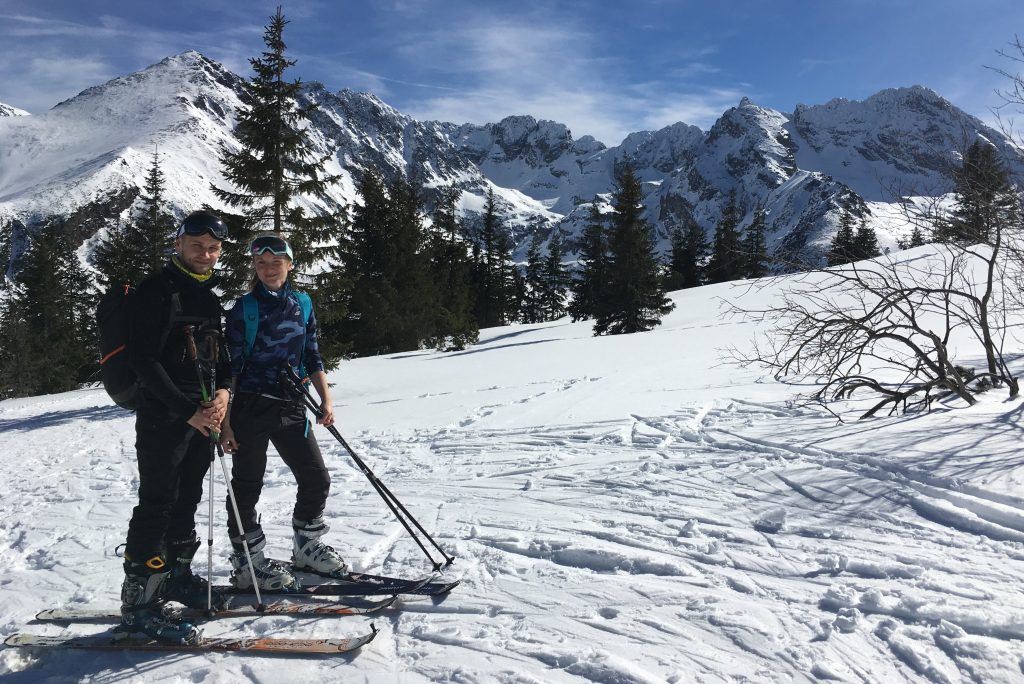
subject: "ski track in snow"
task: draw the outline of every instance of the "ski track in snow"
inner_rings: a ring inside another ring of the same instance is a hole
[[[385,422],[352,433],[349,443],[456,559],[451,571],[463,584],[447,598],[405,597],[397,607],[369,618],[245,618],[208,623],[205,632],[322,637],[360,632],[372,621],[383,629],[375,642],[357,655],[334,659],[286,660],[253,656],[41,653],[5,648],[0,653],[5,681],[207,681],[597,682],[1024,682],[1024,498],[1005,482],[1024,471],[1020,457],[1008,468],[991,470],[971,447],[905,459],[900,447],[920,444],[913,429],[938,439],[939,419],[878,421],[875,425],[906,426],[869,452],[864,424],[839,425],[823,415],[779,402],[719,397],[686,403],[656,415],[626,411],[617,416],[524,426],[523,415],[591,401],[604,378],[595,374],[509,388],[493,384],[475,393],[489,399],[431,427],[392,427]],[[0,447],[6,458],[0,521],[0,633],[18,632],[42,608],[65,604],[116,605],[121,565],[113,550],[122,542],[136,487],[132,418],[107,406],[96,390],[0,403]],[[418,550],[338,444],[324,433],[318,437],[335,481],[326,513],[335,526],[329,538],[359,569],[413,575],[428,568]],[[261,509],[271,555],[288,557],[294,486],[289,469],[271,457]],[[214,573],[223,581],[228,573],[220,467],[216,465]],[[448,392],[419,393],[393,404],[454,400]],[[1012,459],[1010,428],[991,445]],[[198,510],[199,535],[207,537],[206,499]],[[33,632],[60,633],[57,625],[32,625]],[[205,566],[205,549],[199,550],[197,571]]]

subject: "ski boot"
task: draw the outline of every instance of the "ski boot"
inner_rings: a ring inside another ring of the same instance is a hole
[[[310,572],[323,576],[333,578],[344,578],[348,573],[348,566],[344,559],[330,546],[322,542],[320,538],[330,529],[322,515],[308,521],[303,521],[293,518],[293,567],[297,570]]]
[[[247,562],[242,536],[231,538],[234,550],[230,560],[233,570],[231,577],[232,584],[240,589],[251,589],[256,584],[260,590],[264,591],[285,593],[299,591],[300,583],[284,563],[265,557],[266,539],[260,527],[245,534],[244,538],[248,543],[252,566]]]
[[[178,602],[190,608],[201,609],[210,608],[214,611],[222,610],[228,606],[228,599],[218,591],[208,592],[208,580],[193,574],[191,567],[191,563],[201,543],[194,533],[189,538],[172,542],[168,545],[168,551],[170,572],[165,585],[164,600]]]
[[[158,554],[141,563],[132,561],[126,553],[124,565],[125,575],[121,591],[121,623],[117,630],[127,632],[141,632],[155,640],[179,644],[198,644],[202,632],[193,624],[165,615],[163,593],[165,584],[170,573],[162,554]]]

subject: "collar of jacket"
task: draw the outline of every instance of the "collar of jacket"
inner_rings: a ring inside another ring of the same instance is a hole
[[[291,297],[292,289],[290,280],[286,280],[281,289],[275,292],[270,291],[261,281],[258,281],[254,290],[258,301],[271,305],[276,304],[283,305]]]
[[[172,279],[181,283],[207,288],[211,288],[219,282],[219,278],[212,269],[208,274],[194,274],[178,259],[177,255],[172,255],[170,259],[163,269]]]

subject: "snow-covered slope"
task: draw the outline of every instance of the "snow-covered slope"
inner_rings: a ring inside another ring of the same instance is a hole
[[[304,95],[322,107],[312,124],[313,141],[322,151],[337,150],[331,170],[343,178],[325,201],[331,208],[356,202],[355,179],[362,169],[373,168],[387,176],[415,173],[426,184],[428,206],[440,186],[456,184],[463,192],[460,208],[473,222],[489,189],[494,190],[500,211],[521,252],[532,233],[560,230],[572,249],[594,197],[605,198],[614,183],[616,165],[629,158],[645,183],[647,215],[664,248],[672,227],[692,218],[711,233],[731,192],[735,191],[746,224],[759,204],[767,210],[770,247],[788,257],[812,261],[820,258],[837,225],[839,199],[856,194],[863,216],[876,227],[883,247],[891,247],[907,228],[891,221],[898,198],[889,191],[938,195],[950,190],[944,175],[967,140],[983,134],[1013,159],[1024,159],[1004,137],[923,87],[884,91],[862,102],[836,100],[821,106],[799,106],[792,115],[761,107],[745,98],[705,132],[681,122],[659,130],[632,133],[619,145],[610,148],[589,136],[575,137],[563,124],[518,114],[487,125],[416,121],[370,94],[330,90],[320,83],[308,83]],[[218,206],[210,185],[223,184],[217,159],[221,146],[237,146],[232,130],[243,80],[197,52],[188,52],[84,92],[38,116],[0,116],[0,221],[28,234],[45,221],[60,216],[84,238],[117,220],[129,220],[154,151],[159,150],[169,186],[165,197],[180,215],[205,203]]]
[[[142,654],[39,653],[0,649],[0,671],[13,681],[170,681],[561,682],[977,682],[1008,684],[1024,680],[1024,463],[1020,457],[1020,401],[995,391],[969,410],[936,403],[931,414],[838,424],[833,416],[790,404],[794,390],[750,370],[722,364],[719,347],[746,343],[757,325],[721,316],[718,297],[759,308],[778,296],[785,281],[762,281],[752,287],[709,286],[672,294],[677,307],[654,332],[594,339],[588,322],[513,326],[482,331],[480,343],[458,353],[419,352],[354,360],[331,375],[339,427],[352,446],[457,561],[449,572],[464,583],[442,601],[412,598],[372,618],[382,634],[356,657],[304,659],[227,655],[173,657]],[[132,417],[112,406],[100,389],[0,402],[0,563],[0,637],[22,630],[61,635],[60,625],[28,624],[39,609],[65,604],[116,607],[122,571],[114,548],[123,541],[137,486]],[[334,480],[326,514],[333,527],[328,537],[357,569],[417,576],[430,567],[338,444],[316,429]],[[369,618],[291,619],[266,617],[208,622],[206,635],[326,636],[364,632]],[[288,469],[272,454],[261,506],[272,555],[287,557],[295,487]],[[222,479],[217,468],[214,576],[223,581],[228,573]],[[199,507],[199,533],[206,535],[206,502]],[[100,625],[78,625],[68,631],[99,632]]]
[[[26,116],[31,114],[28,112],[0,102],[0,117]]]

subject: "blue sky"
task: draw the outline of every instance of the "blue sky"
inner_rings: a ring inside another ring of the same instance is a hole
[[[278,3],[291,22],[284,33],[290,55],[299,61],[290,75],[324,83],[332,92],[346,88],[374,93],[403,112],[420,119],[483,123],[522,113],[566,123],[577,137],[588,134],[615,145],[629,132],[658,128],[681,120],[705,129],[745,95],[757,103],[790,113],[797,103],[820,104],[834,98],[862,99],[887,87],[925,85],[981,119],[993,119],[989,110],[1000,102],[994,91],[1009,84],[989,66],[1017,72],[1020,66],[996,54],[1024,31],[1024,3],[1019,0],[775,0],[666,0],[596,1],[378,0],[374,2],[299,0],[284,3],[234,0],[187,0],[161,3],[142,0],[0,0],[0,101],[38,114],[85,88],[143,68],[167,56],[194,48],[247,77],[251,72],[247,60],[262,50],[262,30]]]

